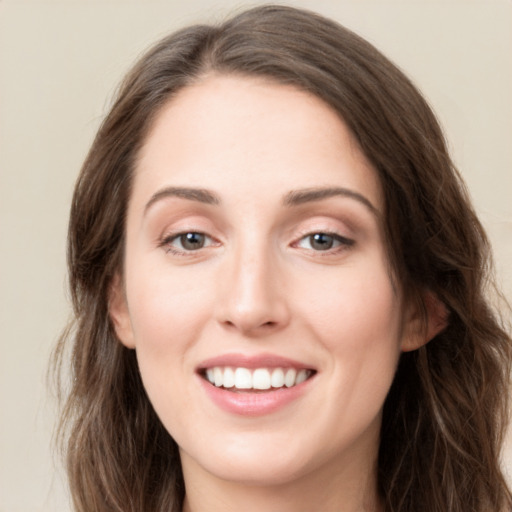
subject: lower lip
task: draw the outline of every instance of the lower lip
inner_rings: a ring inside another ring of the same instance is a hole
[[[246,391],[242,392],[231,391],[214,386],[202,377],[198,377],[204,390],[213,403],[228,413],[246,416],[258,416],[272,413],[288,405],[302,396],[310,384],[312,377],[298,385],[287,388],[286,387],[267,391],[251,392]]]

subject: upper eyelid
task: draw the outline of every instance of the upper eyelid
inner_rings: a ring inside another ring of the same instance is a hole
[[[204,235],[205,237],[214,241],[217,239],[203,230],[191,229],[187,229],[185,230],[179,230],[172,232],[168,232],[167,234],[163,234],[160,238],[161,241],[165,243],[166,242],[172,241],[184,235],[192,233],[197,234]]]
[[[309,236],[320,233],[332,236],[345,240],[352,240],[353,236],[352,234],[348,234],[343,231],[346,231],[330,227],[320,227],[301,228],[294,234],[289,235],[296,241]],[[173,229],[166,229],[157,237],[157,241],[162,242],[162,241],[174,239],[182,235],[189,233],[196,233],[204,235],[210,239],[220,241],[221,237],[210,234],[212,230],[206,229],[203,227],[199,227],[191,226],[193,227],[188,227]]]
[[[298,227],[298,235],[295,235],[295,238],[298,239],[312,235],[320,233],[334,236],[339,237],[345,239],[350,239],[354,238],[355,234],[353,233],[353,229],[346,227],[342,228],[332,226],[332,223],[319,222],[313,221],[310,226],[302,227],[304,226]]]
[[[179,220],[167,223],[164,228],[159,230],[158,238],[161,239],[166,238],[170,238],[189,233],[196,233],[203,234],[212,238],[216,238],[211,233],[216,230],[212,229],[211,225],[206,226],[204,222],[195,220],[190,221],[183,219],[179,219]]]
[[[330,236],[338,240],[347,245],[352,245],[356,243],[354,239],[334,231],[324,230],[313,230],[299,236],[293,244],[295,244],[307,238],[317,234],[321,234],[325,235]]]

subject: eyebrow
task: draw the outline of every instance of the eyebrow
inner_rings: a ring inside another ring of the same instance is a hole
[[[170,197],[176,197],[199,202],[206,204],[215,205],[219,204],[220,200],[218,196],[212,192],[206,189],[189,187],[167,187],[160,190],[155,193],[146,204],[144,211],[145,212],[155,203],[162,199]]]
[[[380,212],[377,209],[366,197],[359,193],[349,189],[338,187],[320,187],[295,190],[290,192],[284,196],[283,204],[288,207],[298,206],[303,204],[322,200],[337,196],[353,199],[359,202],[367,208],[370,212],[378,217]],[[155,203],[165,198],[172,197],[176,197],[211,205],[217,205],[221,203],[220,198],[213,192],[207,189],[190,187],[167,187],[156,192],[147,203],[144,210],[145,213]]]
[[[319,201],[337,196],[345,197],[356,200],[365,206],[370,212],[378,217],[380,214],[378,210],[366,197],[359,193],[349,189],[338,187],[322,187],[318,188],[308,188],[289,192],[284,199],[285,206],[296,206],[311,202]]]

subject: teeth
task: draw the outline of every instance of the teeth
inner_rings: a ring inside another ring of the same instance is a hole
[[[271,386],[275,388],[279,388],[284,386],[285,379],[284,378],[284,372],[281,368],[277,368],[272,372],[271,381]]]
[[[266,369],[256,369],[254,372],[252,377],[253,379],[252,387],[255,389],[265,390],[271,388],[271,381],[270,372]]]
[[[217,387],[232,388],[247,390],[247,389],[266,390],[273,388],[292,387],[305,381],[312,374],[311,370],[303,369],[298,371],[292,368],[285,369],[281,368],[270,369],[264,368],[259,368],[252,371],[246,368],[215,367],[213,368],[208,368],[205,373],[206,378],[209,382]]]
[[[237,368],[235,371],[235,387],[238,389],[252,389],[252,377],[251,373],[248,369],[244,368]]]
[[[235,376],[235,372],[230,368],[226,368],[224,369],[223,382],[223,386],[226,388],[231,388],[235,386],[235,381],[236,383]]]
[[[289,388],[290,387],[291,387],[295,384],[296,374],[296,370],[294,369],[289,369],[286,371],[285,378],[285,386]]]
[[[297,373],[295,385],[296,384],[297,385],[307,380],[308,376],[308,371],[304,369],[302,369]]]
[[[217,367],[215,367],[214,370],[214,382],[215,386],[219,387],[223,385],[223,372],[221,368]]]

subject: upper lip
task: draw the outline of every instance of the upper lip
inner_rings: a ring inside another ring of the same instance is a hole
[[[256,355],[249,355],[234,353],[230,353],[210,358],[200,363],[197,368],[200,371],[210,368],[217,367],[229,367],[253,369],[260,368],[285,368],[306,369],[315,370],[312,366],[302,362],[289,358],[269,353],[265,353]]]

